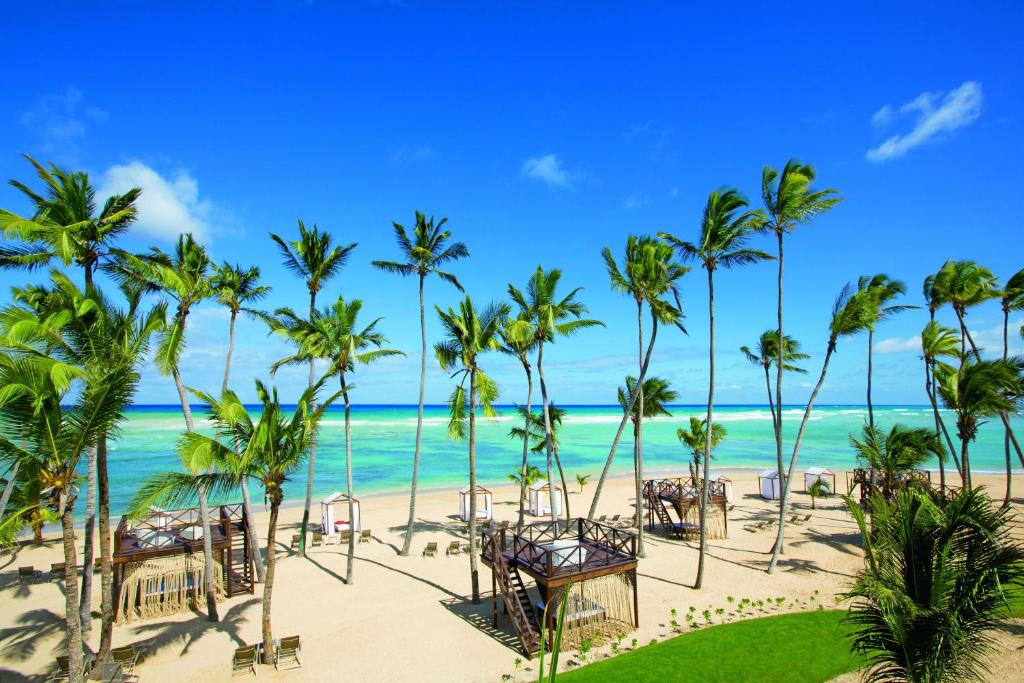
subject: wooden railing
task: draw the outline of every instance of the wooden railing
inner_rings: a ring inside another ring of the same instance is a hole
[[[484,533],[483,558],[493,561],[497,554],[504,551],[510,554],[510,562],[539,571],[549,578],[564,570],[582,572],[623,563],[636,558],[636,537],[629,532],[583,518],[578,518],[567,521],[547,522],[527,525],[521,534],[514,533],[513,529],[501,529]],[[577,547],[551,548],[550,544],[560,540],[576,541]]]
[[[675,478],[644,480],[644,496],[654,495],[661,498],[667,498],[675,500],[700,499],[703,483],[703,479],[687,477],[688,478]],[[710,480],[709,485],[709,499],[724,498],[726,494],[725,482]]]

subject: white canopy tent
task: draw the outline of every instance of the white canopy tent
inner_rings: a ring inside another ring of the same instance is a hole
[[[549,495],[549,487],[547,481],[540,481],[530,486],[529,498],[530,514],[534,516],[541,516],[550,515],[553,507],[556,516],[561,514],[563,505],[563,492],[560,486],[555,485],[553,495]]]
[[[836,476],[829,468],[813,467],[805,469],[805,491],[809,491],[811,486],[817,481],[822,481],[829,495],[834,494],[836,487]]]
[[[767,500],[779,500],[781,497],[781,478],[777,470],[773,469],[769,469],[761,472],[758,478],[758,486],[761,497]]]
[[[727,476],[723,474],[716,475],[712,473],[712,480],[724,484],[725,495],[727,503],[733,503],[733,484],[731,479]]]
[[[481,486],[477,485],[476,490],[477,503],[476,516],[478,520],[492,520],[492,492]],[[470,519],[470,491],[469,486],[464,486],[459,493],[459,510],[460,520],[468,522]]]
[[[335,492],[321,501],[321,519],[324,533],[331,538],[338,532],[349,531],[355,533],[361,531],[360,508],[359,499],[352,498],[353,511],[351,520],[348,519],[349,515],[348,506],[349,499],[346,493]]]

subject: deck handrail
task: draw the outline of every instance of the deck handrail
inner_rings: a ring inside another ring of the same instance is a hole
[[[552,578],[561,570],[571,567],[579,572],[613,565],[636,558],[636,537],[629,532],[588,519],[578,518],[568,521],[560,520],[556,523],[548,522],[526,525],[521,535],[510,528],[484,532],[482,550],[484,558],[492,560],[497,554],[506,550],[510,553],[510,561],[523,566],[541,570],[548,579]],[[603,547],[606,552],[600,556],[589,552],[581,564],[572,550],[565,552],[549,547],[552,542],[565,539],[574,539],[582,546],[586,542]],[[511,532],[511,539],[506,535]]]

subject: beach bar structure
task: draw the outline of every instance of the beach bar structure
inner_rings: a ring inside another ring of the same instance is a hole
[[[561,487],[556,484],[554,486],[554,493],[552,494],[547,480],[537,482],[530,486],[529,495],[529,511],[532,516],[543,516],[550,515],[553,507],[555,516],[560,515],[563,509],[563,499],[564,493]]]
[[[483,520],[488,521],[492,519],[493,507],[493,495],[491,491],[481,486],[477,485],[476,490],[476,516],[478,520]],[[468,485],[459,490],[459,515],[461,520],[467,522],[470,520],[470,506],[471,500]]]
[[[852,477],[847,480],[848,495],[853,496],[855,491],[859,491],[859,502],[862,508],[867,508],[869,499],[875,494],[892,496],[902,489],[915,485],[925,489],[932,489],[939,492],[948,499],[956,497],[961,491],[960,487],[947,486],[943,488],[931,482],[931,473],[927,470],[914,470],[895,472],[891,480],[887,481],[884,472],[871,468],[859,468],[853,470]]]
[[[816,467],[806,468],[804,475],[804,484],[805,492],[809,492],[811,488],[817,481],[822,481],[829,495],[836,493],[836,475],[829,468]]]
[[[586,519],[575,519],[527,524],[518,534],[514,528],[485,529],[482,547],[482,560],[492,571],[492,619],[494,627],[498,626],[498,602],[500,598],[525,654],[530,657],[541,648],[540,619],[546,619],[547,648],[553,646],[556,620],[562,603],[566,603],[566,615],[563,623],[562,648],[576,648],[585,641],[597,638],[612,640],[639,627],[638,606],[636,536],[630,532]],[[531,578],[535,585],[536,598],[524,582]]]
[[[206,571],[202,522],[198,508],[169,511],[154,508],[146,518],[133,520],[123,516],[115,530],[112,559],[115,620],[121,623],[183,612],[202,605],[206,598]],[[243,504],[210,506],[208,513],[216,572],[217,599],[254,591],[254,559]]]
[[[668,536],[676,538],[689,538],[700,534],[700,518],[699,509],[704,479],[689,477],[650,479],[643,481],[644,504],[648,527],[653,531],[657,522]],[[706,536],[710,538],[728,538],[728,521],[727,517],[728,491],[731,487],[731,481],[724,477],[709,481],[708,506],[706,520]]]
[[[758,490],[762,498],[768,500],[779,500],[781,496],[782,480],[783,476],[776,469],[768,469],[761,472],[758,478]]]
[[[356,534],[361,531],[360,501],[356,498],[352,498],[352,520],[349,519],[349,498],[347,494],[339,492],[335,492],[321,501],[321,520],[323,532],[327,537],[332,537],[343,531],[349,531]]]

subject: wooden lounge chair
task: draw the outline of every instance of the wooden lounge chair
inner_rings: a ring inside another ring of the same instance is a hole
[[[57,670],[47,679],[49,682],[66,681],[70,679],[70,669],[69,658],[65,655],[56,657]],[[81,678],[85,679],[93,660],[91,656],[83,656]]]
[[[799,523],[802,524],[807,522],[811,520],[812,515],[807,513]]]
[[[351,531],[346,529],[339,532],[339,543],[347,543],[351,536]]]
[[[734,505],[729,505],[727,508],[727,512],[731,512],[735,509],[735,505],[733,504]]]
[[[608,519],[608,524],[617,526],[620,522],[621,516],[620,514],[615,514],[609,521]]]
[[[298,550],[300,545],[301,538],[301,534],[293,534],[291,539],[290,548],[292,550]]]
[[[113,661],[121,666],[123,673],[130,675],[134,675],[134,670],[141,651],[131,645],[111,650],[111,656]]]
[[[51,581],[56,580],[62,580],[66,578],[66,564],[62,562],[60,563],[51,563],[50,579]]]
[[[301,645],[299,636],[281,638],[276,648],[274,661],[275,669],[281,670],[283,665],[291,664],[283,667],[287,669],[302,667],[301,656]]]
[[[602,515],[595,521],[598,523],[604,524],[605,523],[607,519],[607,515]]]
[[[322,533],[318,532],[312,532],[312,542],[311,547],[324,546],[324,538]]]
[[[36,583],[41,577],[41,571],[35,569],[34,566],[25,566],[20,568],[19,566],[18,573],[19,584]]]
[[[428,542],[422,554],[422,557],[436,557],[438,550],[438,544],[435,542]]]
[[[94,572],[100,572],[102,568],[102,562],[101,558],[95,558],[94,561]]]
[[[256,662],[257,658],[257,649],[255,645],[249,645],[235,649],[232,659],[232,676],[241,675],[247,675],[251,672],[255,677],[257,674]]]
[[[369,543],[371,539],[371,530],[367,529],[361,531],[357,541],[360,543]]]
[[[451,555],[460,554],[461,552],[460,542],[456,540],[450,542],[448,547],[446,551],[446,555],[451,556]]]

